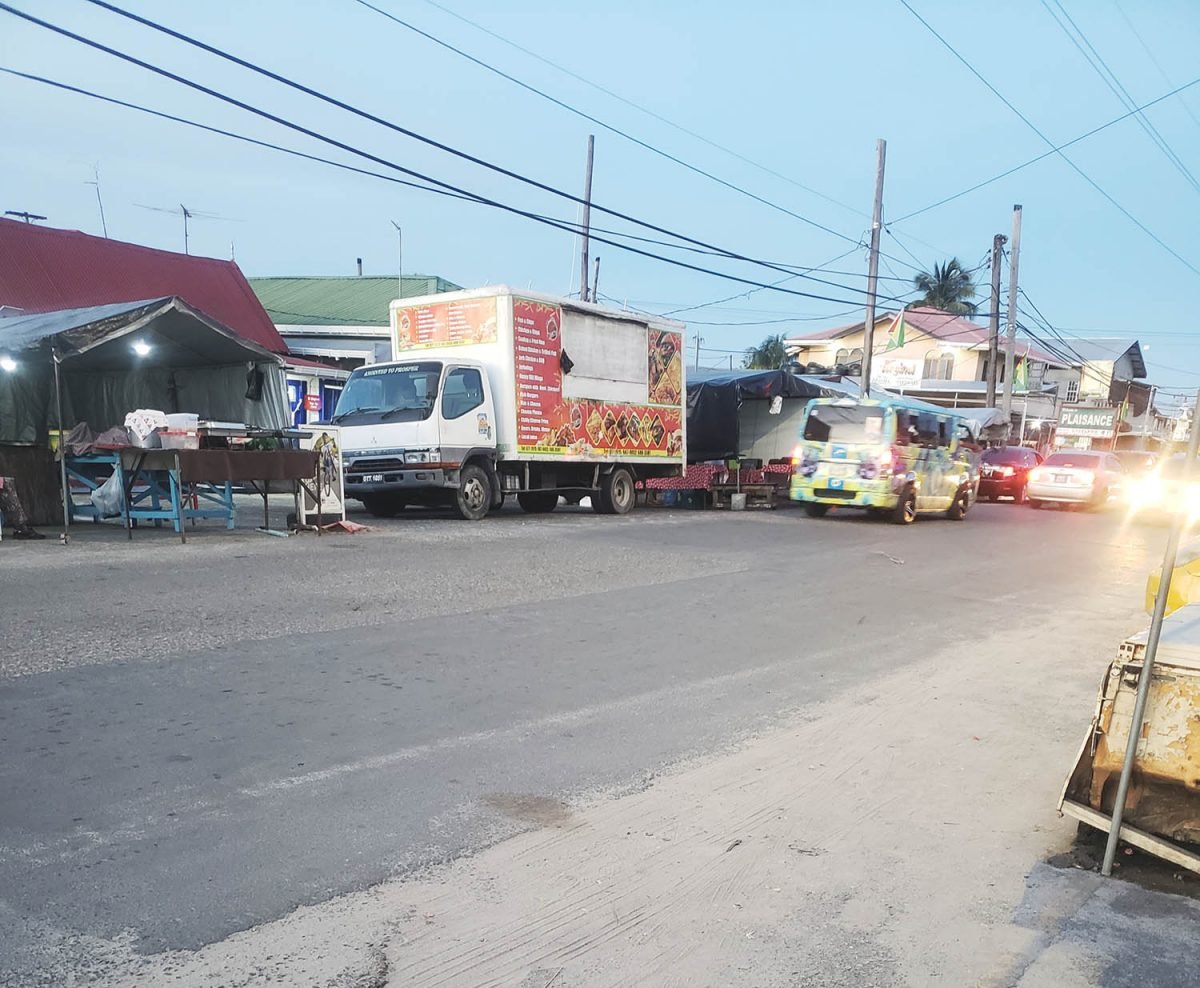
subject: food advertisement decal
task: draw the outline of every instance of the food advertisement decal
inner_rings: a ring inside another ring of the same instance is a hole
[[[408,350],[447,346],[494,342],[497,338],[497,310],[495,296],[395,309],[392,313],[397,348]]]
[[[662,457],[679,456],[683,446],[682,417],[679,402],[682,375],[680,334],[650,330],[648,344],[648,378],[650,385],[647,404],[611,402],[584,398],[564,398],[562,391],[562,309],[557,306],[533,300],[513,299],[513,306],[517,393],[517,443],[519,452],[556,455],[592,455],[612,452],[628,456]],[[675,404],[673,408],[655,407],[650,403]]]

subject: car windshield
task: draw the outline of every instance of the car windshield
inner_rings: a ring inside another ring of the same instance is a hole
[[[376,365],[359,368],[352,373],[340,395],[332,422],[345,424],[362,424],[390,421],[418,421],[429,418],[435,403],[442,366],[441,362],[430,361],[416,363]]]
[[[1028,458],[1028,453],[1023,447],[1005,447],[988,449],[982,455],[983,462],[993,464],[1024,464]]]
[[[1048,467],[1091,469],[1096,469],[1100,460],[1099,455],[1082,452],[1059,452],[1049,455],[1042,465]]]
[[[884,441],[883,434],[884,409],[877,406],[847,405],[816,405],[811,410],[805,423],[803,435],[804,440],[817,442],[856,443],[879,443]]]

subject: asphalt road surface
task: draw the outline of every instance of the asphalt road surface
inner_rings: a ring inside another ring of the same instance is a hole
[[[1141,587],[1166,537],[1162,527],[1126,525],[1119,513],[1050,512],[1002,504],[977,506],[965,523],[930,518],[903,529],[847,514],[813,521],[792,510],[743,514],[650,510],[615,519],[572,510],[532,519],[510,510],[476,525],[414,514],[358,535],[281,539],[212,530],[181,547],[167,533],[142,532],[134,542],[88,531],[71,545],[3,543],[0,561],[0,984],[19,986],[104,978],[95,943],[120,943],[138,955],[197,949],[341,895],[435,870],[551,821],[558,809],[635,797],[681,766],[719,758],[834,699],[871,694],[879,681],[956,646],[966,654],[993,636],[1019,634],[1035,648],[1042,627],[1077,628],[1079,683],[1096,682],[1117,643],[1102,615],[1136,629]],[[1086,697],[1078,720],[1059,726],[1067,738],[1086,727],[1087,690],[1071,682]],[[1049,788],[1060,783],[1068,764],[1044,765]]]

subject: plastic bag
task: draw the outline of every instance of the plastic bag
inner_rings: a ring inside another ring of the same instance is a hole
[[[112,476],[90,494],[90,501],[102,518],[121,516],[124,496],[120,473],[115,471]]]

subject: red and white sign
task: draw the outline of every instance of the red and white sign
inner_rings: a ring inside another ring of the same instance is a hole
[[[321,399],[319,394],[315,393],[306,393],[304,400],[305,411],[319,414],[321,410]]]

